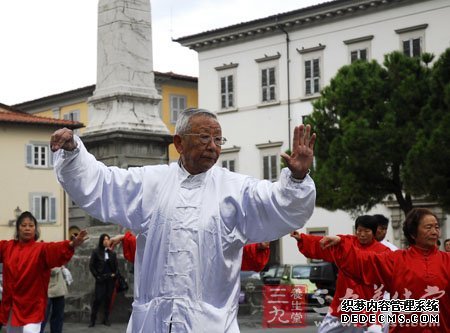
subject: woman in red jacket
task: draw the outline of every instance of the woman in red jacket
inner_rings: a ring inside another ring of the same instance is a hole
[[[339,268],[358,282],[367,285],[384,285],[386,289],[391,295],[391,299],[397,303],[403,304],[400,309],[391,311],[395,316],[390,319],[398,319],[391,324],[390,332],[402,332],[413,333],[450,332],[450,254],[438,250],[437,242],[440,236],[440,225],[436,216],[432,211],[422,208],[415,208],[408,213],[403,224],[403,233],[409,245],[406,249],[393,252],[377,253],[364,252],[357,248],[346,239],[338,236],[324,237],[322,241],[322,246],[331,252]],[[408,305],[409,309],[402,309]],[[437,304],[439,309],[433,307]],[[439,323],[435,322],[437,316]],[[407,303],[403,300],[408,299]]]
[[[73,241],[51,242],[37,242],[39,235],[37,222],[34,216],[29,212],[23,212],[16,221],[16,236],[14,240],[0,241],[0,261],[3,265],[3,295],[0,310],[0,322],[7,325],[7,333],[39,333],[41,324],[44,318],[47,302],[47,293],[51,268],[64,265],[71,259],[75,248],[84,242],[87,234],[84,229]]]

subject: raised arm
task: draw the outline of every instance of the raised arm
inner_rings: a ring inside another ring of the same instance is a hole
[[[311,128],[309,124],[305,127],[302,123],[300,126],[296,126],[294,129],[293,141],[292,146],[292,151],[291,156],[283,152],[281,155],[292,174],[292,177],[296,179],[304,179],[308,172],[312,164],[314,156],[314,146],[316,137],[315,133],[311,134]]]
[[[96,160],[92,154],[88,153],[81,140],[68,129],[62,129],[55,132],[51,138],[51,147],[55,152],[55,170],[58,180],[74,202],[92,216],[102,221],[120,224],[129,229],[138,230],[144,222],[142,207],[143,186],[144,178],[144,168],[135,168],[123,169],[116,167],[108,167]],[[152,193],[156,191],[156,181],[148,183],[146,188]],[[158,179],[159,174],[155,171],[156,175],[150,179]],[[153,200],[146,207],[152,209]]]

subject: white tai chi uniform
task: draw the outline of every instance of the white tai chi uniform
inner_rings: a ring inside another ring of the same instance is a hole
[[[72,152],[60,150],[55,155],[55,167],[58,179],[73,201],[95,218],[121,225],[132,230],[138,235],[135,263],[135,298],[128,331],[133,333],[148,332],[156,333],[177,332],[203,332],[232,333],[239,332],[237,315],[240,284],[239,277],[243,246],[248,242],[258,242],[275,240],[303,226],[314,210],[316,192],[313,180],[308,176],[301,182],[296,182],[288,169],[283,169],[278,182],[261,181],[251,177],[238,174],[216,166],[201,174],[191,175],[176,162],[169,165],[148,166],[125,169],[105,166],[88,153],[79,138],[75,137],[78,147]]]

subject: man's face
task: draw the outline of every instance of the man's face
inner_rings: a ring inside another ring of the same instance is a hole
[[[437,245],[437,241],[440,236],[440,226],[438,222],[434,216],[430,215],[424,215],[420,221],[417,230],[417,236],[414,238],[417,246],[424,249],[433,249]]]
[[[361,245],[366,245],[370,244],[373,240],[374,237],[373,232],[371,229],[360,226],[358,226],[356,230],[356,236],[358,239]]]
[[[378,225],[375,237],[377,241],[381,241],[386,237],[387,229],[387,225]]]
[[[448,242],[445,242],[444,247],[444,249],[446,252],[450,252],[450,241],[446,241]]]
[[[221,128],[216,119],[202,115],[190,117],[190,130],[188,134],[193,134],[195,135],[176,135],[174,142],[178,152],[180,153],[181,158],[184,168],[191,174],[195,175],[209,170],[218,160],[221,150],[221,146],[215,144],[213,138],[222,136]],[[206,136],[209,135],[211,140],[207,143],[202,143],[199,136],[195,134],[199,134]]]

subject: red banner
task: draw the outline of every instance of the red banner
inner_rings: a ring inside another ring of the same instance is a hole
[[[276,327],[281,328],[294,328],[306,326],[306,311],[305,311],[307,287],[306,285],[281,285],[275,286],[265,285],[263,293],[264,301],[263,324],[264,328],[272,328]]]

